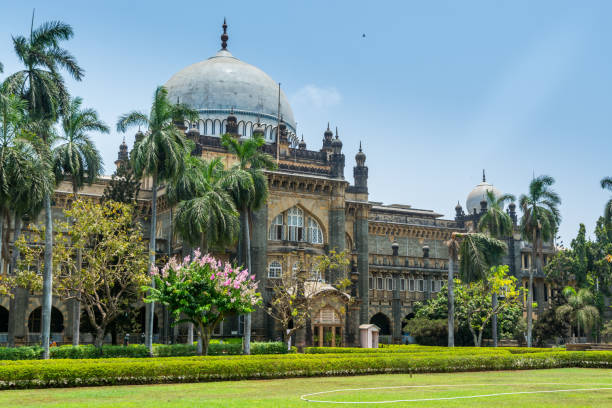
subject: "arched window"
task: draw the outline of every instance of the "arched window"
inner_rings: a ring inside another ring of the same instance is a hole
[[[269,278],[281,278],[282,276],[282,267],[280,263],[276,261],[274,261],[269,264],[268,275]]]
[[[308,233],[309,241],[313,244],[323,244],[323,234],[321,229],[318,224],[313,218],[309,218],[308,223]]]
[[[285,239],[284,235],[283,214],[278,214],[280,215],[276,216],[272,222],[270,229],[270,240],[283,240]]]
[[[296,207],[292,207],[288,212],[288,239],[291,241],[304,241],[304,228],[303,211]]]

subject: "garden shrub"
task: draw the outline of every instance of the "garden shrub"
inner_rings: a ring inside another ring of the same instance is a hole
[[[330,354],[324,355],[281,355],[195,357],[74,360],[20,361],[5,361],[0,364],[0,388],[18,388],[51,387],[188,382],[314,376],[329,376],[386,373],[417,373],[533,369],[575,367],[612,368],[612,352],[600,351],[571,352],[561,351],[515,354],[504,351],[495,353],[456,354],[435,352],[427,353]]]
[[[77,346],[67,345],[50,348],[50,359],[86,359],[109,358],[140,358],[149,357],[149,352],[143,344],[133,344],[128,346],[106,345],[99,349],[92,345],[83,345]],[[172,345],[154,344],[153,349],[153,356],[160,357],[197,356],[197,345],[176,344]],[[0,347],[0,360],[23,360],[40,359],[42,355],[42,348],[37,346],[31,347],[18,347],[12,348]],[[242,342],[233,341],[226,343],[214,342],[209,345],[209,355],[237,355],[242,354]],[[256,342],[251,345],[251,354],[284,354],[288,353],[286,346],[283,342]]]

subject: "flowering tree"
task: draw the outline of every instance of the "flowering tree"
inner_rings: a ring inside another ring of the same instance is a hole
[[[176,319],[175,324],[183,322],[191,322],[197,327],[200,338],[198,350],[200,354],[206,354],[211,334],[214,328],[228,313],[243,314],[251,313],[261,301],[261,296],[257,291],[257,284],[254,280],[256,275],[250,275],[247,269],[241,269],[226,262],[222,262],[209,255],[201,255],[200,250],[195,250],[193,256],[186,256],[181,263],[173,257],[162,269],[152,268],[151,274],[155,282],[154,287],[145,287],[151,293],[144,301],[151,302],[160,302],[168,306]]]

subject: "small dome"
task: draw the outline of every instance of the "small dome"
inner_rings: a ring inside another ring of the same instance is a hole
[[[358,166],[363,166],[366,160],[366,156],[364,152],[363,154],[361,143],[360,141],[360,145],[358,153],[355,155],[355,159]]]
[[[302,141],[300,141],[298,146],[300,150],[305,150],[307,146],[305,140],[304,142],[303,134],[301,140]]]
[[[331,140],[333,136],[333,132],[330,130],[329,121],[328,124],[326,131],[324,132],[324,136],[325,140]]]

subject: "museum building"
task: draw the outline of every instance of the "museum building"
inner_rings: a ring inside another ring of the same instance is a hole
[[[228,49],[227,26],[224,22],[221,48],[214,56],[184,68],[165,83],[170,99],[186,104],[199,113],[199,120],[179,124],[189,139],[195,142],[194,154],[206,159],[221,157],[227,167],[236,160],[221,144],[221,135],[228,133],[237,138],[264,137],[267,143],[262,149],[277,160],[278,169],[267,172],[270,192],[266,205],[252,214],[251,237],[252,272],[256,275],[266,306],[273,295],[273,287],[279,283],[284,275],[313,264],[315,258],[332,250],[349,252],[351,263],[349,275],[353,285],[346,294],[335,289],[331,278],[311,271],[312,286],[317,300],[306,331],[306,343],[317,345],[355,345],[358,341],[358,326],[372,322],[380,328],[381,339],[386,342],[401,342],[406,340],[402,329],[404,320],[413,317],[414,303],[436,296],[447,279],[448,253],[445,243],[453,232],[471,232],[486,208],[486,191],[493,191],[498,197],[502,193],[487,181],[483,172],[482,180],[467,196],[465,210],[457,203],[455,219],[449,220],[434,211],[401,204],[385,205],[369,198],[366,155],[361,146],[352,162],[352,178],[347,174],[342,140],[337,128],[323,127],[322,140],[309,148],[304,140],[296,136],[296,124],[290,104],[278,84],[260,69],[237,58]],[[14,299],[0,297],[0,344],[11,340],[19,344],[34,343],[40,340],[40,297],[20,288]],[[145,224],[144,236],[149,237],[148,228],[154,227],[157,234],[157,254],[182,256],[193,249],[184,245],[173,229],[173,207],[168,204],[163,185],[158,194],[158,217],[156,226]],[[509,249],[505,261],[524,286],[527,282],[531,248],[517,232],[506,239]],[[54,297],[52,314],[52,340],[70,343],[73,303]],[[154,333],[156,342],[186,341],[188,334],[187,326],[172,326],[167,310],[158,306],[156,310]],[[280,326],[260,307],[253,315],[252,334],[255,340],[272,340],[281,338]],[[534,282],[534,301],[538,302],[537,315],[547,307],[552,294],[540,266]],[[215,329],[215,336],[242,336],[243,316],[231,316]],[[58,218],[71,199],[71,183],[67,179],[55,190],[54,213]],[[100,199],[111,177],[102,177],[90,186],[85,186],[80,195],[93,199]],[[138,198],[138,205],[145,214],[150,211],[152,194],[149,181],[144,179]],[[120,147],[116,164],[121,165],[129,159],[129,148],[124,140]],[[517,228],[516,206],[511,203],[507,211]],[[552,254],[552,246],[544,246],[545,259]],[[236,250],[230,248],[221,255],[231,257]],[[82,342],[88,342],[88,333],[81,333]],[[9,264],[4,264],[3,273],[10,273]],[[144,322],[144,307],[140,318]]]

